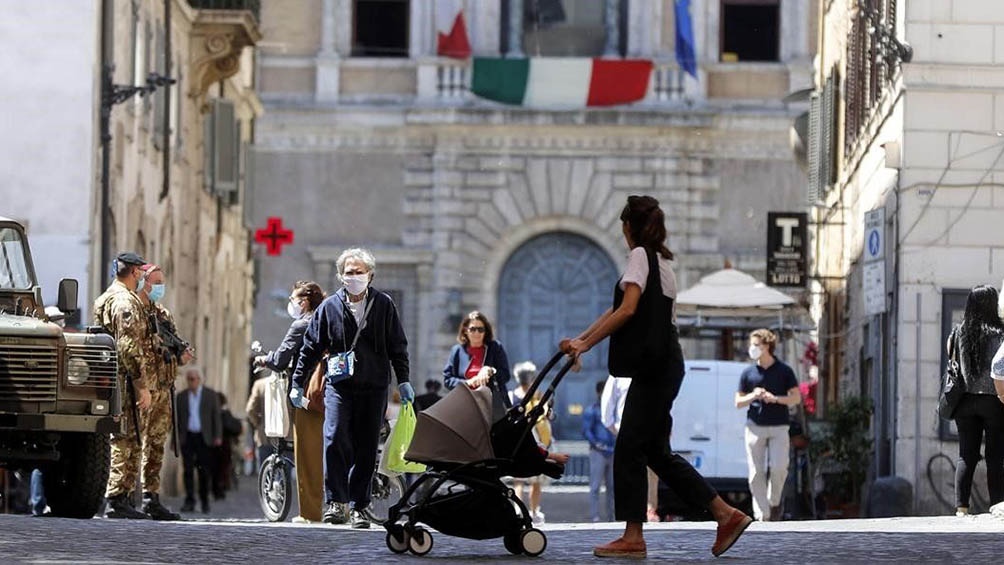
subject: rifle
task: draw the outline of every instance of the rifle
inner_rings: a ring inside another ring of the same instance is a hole
[[[130,402],[130,407],[133,419],[133,426],[136,440],[139,445],[143,445],[140,436],[139,427],[140,423],[138,411],[136,394],[133,385],[132,377],[130,373],[125,373],[126,381],[126,385],[129,392]]]
[[[191,349],[190,343],[184,340],[178,336],[174,324],[166,320],[162,322],[157,314],[157,310],[154,308],[150,315],[150,322],[161,341],[162,354],[166,362],[170,362],[172,357],[180,364],[180,363],[185,352]]]

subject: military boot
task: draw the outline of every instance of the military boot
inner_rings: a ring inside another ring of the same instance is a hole
[[[105,518],[116,519],[149,519],[148,515],[135,509],[130,501],[130,497],[129,493],[124,493],[117,496],[107,498],[107,505],[105,514]]]
[[[158,494],[154,493],[143,493],[142,512],[149,516],[151,519],[161,521],[176,521],[181,520],[180,514],[175,513],[160,503]]]

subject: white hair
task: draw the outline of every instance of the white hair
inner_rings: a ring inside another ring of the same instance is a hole
[[[344,273],[345,264],[348,259],[354,258],[365,264],[371,275],[375,274],[376,266],[376,262],[374,257],[371,252],[363,248],[351,248],[343,251],[336,260],[336,265],[338,276],[341,277]]]
[[[537,369],[536,365],[531,361],[525,361],[516,364],[513,368],[513,375],[519,380],[520,375],[526,373],[536,373]]]
[[[1004,320],[1004,281],[1002,281],[1001,290],[998,296],[998,316]]]

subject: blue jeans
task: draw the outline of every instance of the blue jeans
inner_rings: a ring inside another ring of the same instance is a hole
[[[350,381],[325,387],[325,417],[323,431],[325,502],[350,503],[351,509],[365,509],[370,503],[372,478],[376,470],[379,435],[385,412],[388,392],[386,387],[378,388],[357,387]]]
[[[613,460],[613,455],[590,447],[589,456],[589,473],[590,515],[593,522],[600,522],[600,485],[605,483],[606,491],[606,512],[604,513],[605,521],[612,521],[614,505]]]
[[[44,512],[47,505],[44,490],[42,472],[38,469],[34,469],[31,474],[30,481],[30,496],[29,503],[32,514],[36,516],[41,516]]]

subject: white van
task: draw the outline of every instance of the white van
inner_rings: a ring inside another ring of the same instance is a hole
[[[673,421],[670,442],[673,451],[686,458],[730,504],[744,510],[751,510],[751,500],[748,487],[744,434],[746,419],[746,409],[736,409],[734,402],[735,393],[738,389],[741,373],[750,365],[746,363],[710,360],[689,360],[685,362],[686,376],[672,408]],[[666,485],[660,484],[659,514],[682,516],[693,519],[703,517],[684,506]]]

